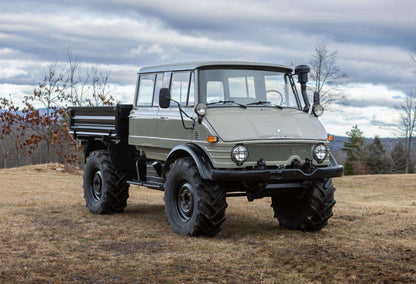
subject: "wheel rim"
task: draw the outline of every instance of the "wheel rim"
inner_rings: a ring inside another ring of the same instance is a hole
[[[184,183],[179,184],[177,191],[176,198],[176,203],[178,212],[183,221],[187,222],[191,219],[193,212],[194,202],[194,198],[192,193],[193,191],[192,187],[189,183],[185,182],[182,182]]]
[[[96,201],[99,201],[101,199],[102,193],[102,188],[103,184],[102,183],[102,174],[100,170],[98,169],[97,168],[94,174],[92,183],[91,190],[93,197]]]

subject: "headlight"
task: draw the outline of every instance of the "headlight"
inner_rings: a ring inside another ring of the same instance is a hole
[[[248,152],[247,148],[243,145],[239,144],[241,145],[236,145],[232,148],[231,155],[231,159],[239,166],[241,165],[247,160],[248,156]]]
[[[313,148],[313,154],[315,159],[318,163],[322,163],[325,159],[327,156],[328,152],[327,147],[323,144],[319,144]]]
[[[206,113],[207,108],[206,104],[202,103],[200,103],[196,106],[195,111],[199,116],[204,116]]]
[[[320,116],[324,113],[324,109],[321,105],[317,104],[319,105],[314,105],[312,109],[312,113],[313,112],[315,116],[319,117]]]

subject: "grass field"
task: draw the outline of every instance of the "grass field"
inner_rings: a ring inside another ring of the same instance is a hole
[[[329,225],[320,232],[310,233],[281,229],[274,218],[269,198],[249,203],[244,197],[228,199],[227,219],[221,232],[214,238],[194,238],[178,236],[171,231],[164,212],[163,193],[137,187],[131,187],[128,206],[123,214],[102,216],[90,214],[85,206],[82,189],[82,176],[76,172],[56,171],[57,165],[39,165],[26,167],[0,170],[0,283],[40,282],[123,283],[129,282],[212,283],[292,283],[349,282],[353,283],[370,282],[416,282],[416,175],[390,175],[346,177],[335,180],[337,203]]]

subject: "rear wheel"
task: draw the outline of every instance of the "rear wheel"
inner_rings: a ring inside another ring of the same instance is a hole
[[[272,197],[272,202],[271,206],[274,210],[275,216],[279,221],[279,224],[283,227],[294,230],[315,231],[319,230],[328,224],[328,220],[333,214],[332,209],[335,204],[334,194],[335,189],[332,183],[332,178],[326,179],[319,179],[311,181],[308,187],[304,192],[288,191]]]
[[[128,191],[129,186],[126,181],[127,176],[125,173],[115,170],[111,162],[109,154],[104,150],[99,150],[91,153],[88,158],[85,166],[83,179],[84,197],[86,201],[86,205],[90,212],[97,214],[105,214],[122,212],[127,205],[127,200],[129,196]]]
[[[183,158],[174,162],[171,166],[166,178],[164,200],[169,223],[172,227],[173,231],[181,235],[189,235],[194,236],[198,235],[215,236],[222,228],[222,224],[225,220],[225,211],[227,206],[226,199],[226,194],[222,187],[211,183],[201,178],[194,162],[191,158]]]

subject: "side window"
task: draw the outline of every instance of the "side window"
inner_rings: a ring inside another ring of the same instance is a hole
[[[163,81],[164,75],[163,73],[157,73],[156,76],[156,80],[154,93],[153,106],[159,106],[159,95],[160,89],[161,89],[163,85]]]
[[[154,90],[155,80],[155,76],[156,75],[153,74],[149,75],[140,75],[137,104],[139,106],[151,106],[152,104]]]
[[[194,89],[194,72],[191,72],[190,85],[188,101],[187,106],[194,106],[195,103],[194,98],[195,100]]]
[[[215,102],[219,101],[224,100],[224,89],[223,82],[221,81],[208,81],[207,84],[207,91],[206,89],[207,97],[207,103]]]
[[[163,88],[170,88],[171,74],[173,73],[169,72],[165,72],[163,78]]]
[[[190,72],[175,72],[173,73],[172,74],[172,78],[170,90],[172,99],[178,102],[180,102],[181,105],[185,106],[187,101],[189,82],[189,80]]]

